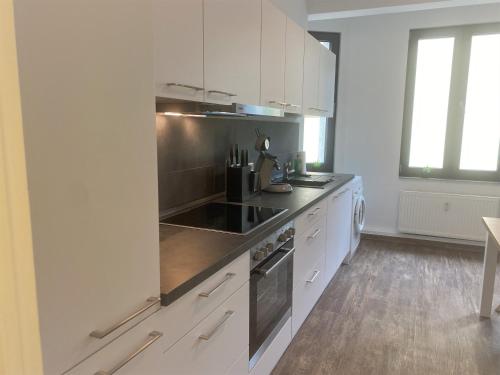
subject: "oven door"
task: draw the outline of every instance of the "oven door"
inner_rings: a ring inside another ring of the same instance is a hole
[[[251,271],[250,282],[250,341],[249,346],[250,368],[252,368],[258,360],[272,340],[291,315],[293,279],[293,240],[290,240],[269,259]]]

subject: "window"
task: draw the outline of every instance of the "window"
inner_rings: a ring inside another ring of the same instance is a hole
[[[327,119],[324,117],[304,117],[303,149],[306,153],[306,163],[314,165],[318,167],[325,162],[325,153],[326,131],[326,127]]]
[[[500,181],[499,161],[500,129],[500,24],[477,25],[420,30],[411,30],[410,35],[400,168],[400,177],[427,177],[470,180]]]

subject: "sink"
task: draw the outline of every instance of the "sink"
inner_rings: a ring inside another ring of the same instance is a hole
[[[312,173],[307,175],[298,175],[290,177],[288,182],[294,186],[311,187],[315,187],[317,188],[322,187],[327,184],[335,180],[334,174],[317,174],[319,173],[313,174]]]

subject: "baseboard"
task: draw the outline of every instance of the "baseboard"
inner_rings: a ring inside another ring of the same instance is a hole
[[[363,231],[362,235],[362,239],[368,239],[383,240],[401,243],[404,244],[420,245],[460,250],[476,252],[483,252],[484,250],[485,243],[481,241],[473,241],[445,238],[416,235],[412,235],[401,233],[392,233],[372,231]]]

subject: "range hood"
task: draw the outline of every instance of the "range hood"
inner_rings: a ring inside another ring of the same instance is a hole
[[[275,108],[237,103],[227,104],[228,105],[194,102],[178,100],[168,100],[157,98],[156,108],[156,112],[177,116],[192,116],[197,117],[204,116],[231,116],[240,117],[255,116],[278,117],[284,117],[284,110]]]

